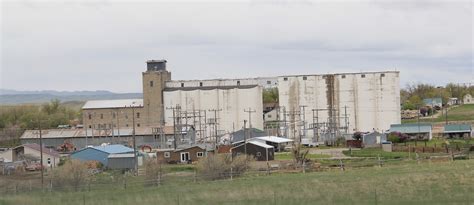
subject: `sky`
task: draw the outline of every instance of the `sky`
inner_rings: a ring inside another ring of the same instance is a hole
[[[142,92],[141,73],[146,70],[146,59],[166,59],[168,69],[176,80],[259,77],[350,72],[395,70],[400,71],[400,81],[402,87],[410,83],[427,83],[439,86],[448,83],[474,83],[473,3],[469,0],[461,1],[420,1],[398,0],[390,1],[377,0],[355,1],[270,1],[119,1],[7,1],[1,1],[1,51],[0,88],[20,90],[57,90],[64,91],[87,90],[107,90],[115,92]]]

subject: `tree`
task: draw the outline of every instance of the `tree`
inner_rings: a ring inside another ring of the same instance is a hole
[[[279,99],[278,89],[276,88],[270,88],[268,89],[264,89],[262,95],[263,99],[263,103],[277,103]]]

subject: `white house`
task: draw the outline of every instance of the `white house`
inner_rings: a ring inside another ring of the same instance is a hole
[[[463,98],[463,104],[474,104],[474,99],[471,94],[466,94]]]

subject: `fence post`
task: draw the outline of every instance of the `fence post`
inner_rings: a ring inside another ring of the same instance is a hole
[[[344,165],[342,159],[340,159],[340,168],[343,172],[345,170],[344,167]]]
[[[126,179],[125,177],[123,183],[124,189],[127,189],[127,186]]]
[[[381,160],[380,154],[378,154],[378,161],[379,167],[382,167],[383,166],[383,162]]]
[[[408,145],[409,159],[411,159],[411,152],[410,147],[411,149],[410,145]]]
[[[231,166],[230,171],[230,179],[232,182],[233,178],[233,169]]]
[[[50,184],[49,182],[50,187],[49,185],[50,190],[48,191],[52,192],[53,188],[52,178],[51,180],[50,178]]]
[[[32,191],[32,184],[30,179],[29,182],[29,191]]]
[[[196,170],[194,170],[193,181],[195,184],[197,180],[197,174]],[[232,168],[231,169],[232,171]]]
[[[378,203],[377,194],[377,189],[375,189],[375,197],[374,195],[375,199],[374,197],[375,201],[375,205],[379,204]]]

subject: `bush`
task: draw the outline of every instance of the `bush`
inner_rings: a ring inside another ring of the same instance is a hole
[[[87,164],[83,162],[78,160],[73,159],[65,162],[64,165],[54,170],[52,176],[54,180],[54,185],[65,188],[70,187],[74,189],[74,191],[79,191],[80,187],[84,185],[92,178],[92,174],[90,174]]]
[[[409,136],[403,133],[397,132],[392,132],[387,136],[387,140],[392,142],[395,143],[402,143],[408,140],[409,138]]]
[[[222,179],[230,177],[230,172],[234,176],[239,176],[243,174],[249,167],[249,163],[252,157],[241,155],[233,157],[229,154],[212,154],[214,155],[209,155],[199,160],[196,167],[199,175],[203,178],[209,180],[213,180]]]

